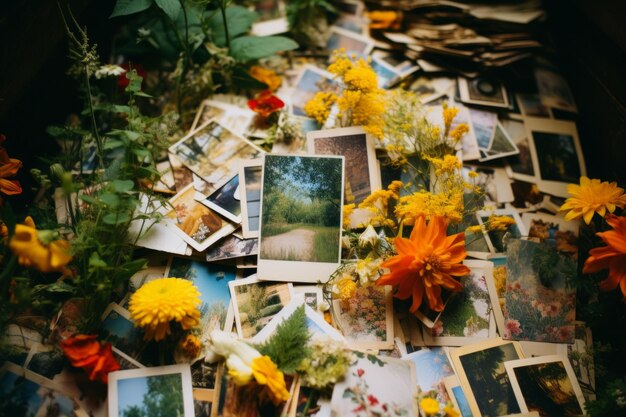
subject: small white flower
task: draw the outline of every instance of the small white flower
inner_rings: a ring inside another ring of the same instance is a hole
[[[364,247],[365,247],[370,244],[373,248],[374,247],[378,241],[378,236],[375,230],[372,225],[368,225],[364,232],[360,235],[359,240],[359,246]]]
[[[115,76],[116,77],[126,72],[126,70],[118,65],[107,64],[100,67],[95,73],[95,77],[98,79],[111,76]]]
[[[330,304],[326,301],[322,301],[319,305],[319,307],[318,307],[320,311],[325,312],[330,310]]]

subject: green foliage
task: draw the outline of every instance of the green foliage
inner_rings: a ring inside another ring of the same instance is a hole
[[[118,0],[114,9],[110,17],[114,17],[128,15],[136,13],[143,11],[147,9],[153,4],[153,0]]]
[[[309,355],[309,349],[307,345],[311,336],[308,329],[306,314],[303,305],[295,310],[291,316],[277,326],[276,331],[265,344],[256,347],[262,355],[268,355],[281,371],[288,373],[294,373],[303,360]]]
[[[294,0],[287,2],[286,10],[288,23],[291,33],[297,41],[309,46],[318,47],[323,47],[325,42],[325,35],[328,25],[326,17],[328,13],[338,13],[333,5],[327,0]]]
[[[160,9],[173,21],[176,21],[182,10],[181,0],[155,0],[155,2]]]
[[[292,50],[298,48],[298,44],[292,40],[288,38],[280,36],[268,36],[264,37],[250,36],[242,36],[231,41],[230,55],[237,61],[245,62],[259,59],[271,56],[278,52]]]
[[[246,8],[239,6],[230,6],[225,9],[226,18],[228,23],[228,33],[231,38],[247,33],[258,18],[258,14]],[[214,13],[207,19],[206,23],[212,42],[219,47],[223,47],[227,45],[225,28],[222,17],[219,13]]]

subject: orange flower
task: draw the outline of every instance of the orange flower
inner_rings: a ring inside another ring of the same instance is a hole
[[[255,65],[251,67],[249,72],[250,76],[259,81],[266,84],[268,86],[269,90],[274,91],[279,88],[282,82],[281,77],[277,75],[275,71]]]
[[[251,110],[258,113],[263,117],[267,117],[273,113],[284,107],[284,102],[277,97],[272,94],[270,90],[266,90],[261,93],[254,99],[248,101],[248,105]]]
[[[21,194],[22,189],[18,181],[5,179],[16,175],[18,170],[22,167],[22,162],[16,159],[9,158],[7,151],[1,144],[6,140],[5,136],[0,134],[0,192],[9,195]],[[3,202],[0,196],[0,204]]]
[[[620,217],[612,215],[607,215],[605,219],[614,230],[596,233],[608,246],[591,249],[589,253],[590,255],[586,261],[583,268],[583,273],[594,273],[604,269],[609,269],[609,277],[599,283],[600,289],[604,291],[614,290],[619,284],[623,297],[623,301],[626,302],[626,217]]]
[[[22,265],[29,267],[33,267],[38,270],[45,273],[54,272],[60,272],[66,275],[72,275],[66,265],[71,261],[70,249],[70,245],[68,241],[61,239],[53,240],[51,231],[38,231],[32,218],[28,216],[23,224],[16,224],[14,234],[11,239],[9,245],[14,254],[18,257],[18,262]],[[42,236],[50,238],[47,242],[42,241]]]
[[[96,339],[97,335],[77,335],[77,336],[66,339],[61,342],[61,346],[66,356],[74,367],[83,368],[91,381],[97,380],[108,384],[108,373],[120,369],[119,365],[112,354],[112,348],[110,342],[103,345]]]
[[[388,28],[398,29],[400,28],[401,16],[397,13],[393,11],[383,10],[376,10],[368,13],[367,16],[370,21],[369,27],[372,29],[390,29]]]
[[[398,287],[394,297],[401,299],[406,299],[412,296],[413,301],[409,311],[414,312],[420,307],[425,293],[430,309],[436,311],[442,311],[444,306],[441,296],[441,286],[458,293],[462,288],[460,282],[452,277],[466,276],[470,271],[468,267],[461,263],[466,256],[464,232],[448,236],[446,234],[447,223],[444,217],[434,215],[427,224],[425,217],[420,216],[416,220],[409,239],[399,237],[395,238],[393,242],[398,254],[382,263],[381,267],[389,268],[391,272],[381,277],[376,281],[376,285],[393,285]]]

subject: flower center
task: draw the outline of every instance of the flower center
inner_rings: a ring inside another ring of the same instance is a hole
[[[435,255],[432,254],[427,256],[424,259],[424,268],[428,271],[439,270],[441,267],[441,262],[439,258]]]

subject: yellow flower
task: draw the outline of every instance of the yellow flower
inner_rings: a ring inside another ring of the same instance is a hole
[[[461,123],[453,129],[450,133],[450,137],[456,142],[458,142],[469,130],[469,126],[465,123]]]
[[[373,90],[378,89],[378,79],[376,74],[370,66],[361,58],[357,63],[345,72],[343,79],[349,89],[366,90]]]
[[[333,54],[334,54],[335,60],[333,63],[328,66],[327,70],[331,73],[339,76],[343,76],[346,72],[352,68],[352,63],[343,52],[341,55],[336,49]]]
[[[506,216],[499,216],[491,215],[487,221],[487,229],[491,231],[505,231],[512,225],[516,223],[512,217]]]
[[[565,217],[566,220],[574,220],[582,217],[587,224],[589,224],[594,214],[598,213],[601,217],[605,216],[606,212],[613,213],[617,207],[622,208],[626,205],[626,196],[623,189],[617,186],[616,182],[602,182],[598,179],[590,179],[584,175],[580,179],[580,185],[574,184],[568,184],[567,191],[572,197],[568,198],[559,210],[564,211],[569,210]]]
[[[276,74],[273,70],[265,68],[258,66],[252,66],[249,71],[250,76],[261,82],[262,82],[268,85],[269,90],[274,91],[279,88],[282,82],[282,78]]]
[[[471,226],[467,227],[466,232],[469,233],[481,233],[482,229],[483,228],[479,225],[473,225],[475,226]]]
[[[355,205],[356,204],[352,203],[351,204],[343,205],[343,228],[346,229],[350,228],[350,218],[355,209]]]
[[[371,282],[375,282],[380,276],[379,269],[381,264],[383,260],[379,258],[374,259],[369,255],[364,259],[359,259],[355,270],[359,277],[361,285],[367,285]]]
[[[438,401],[434,399],[429,397],[425,397],[420,401],[419,405],[420,407],[424,412],[427,416],[431,416],[439,412],[440,408]]]
[[[51,231],[38,231],[32,218],[29,215],[25,220],[24,224],[16,224],[15,231],[9,243],[10,248],[17,257],[20,264],[25,266],[34,268],[44,273],[56,272],[60,272],[66,275],[72,275],[66,265],[70,262],[72,258],[70,254],[70,243],[62,239],[54,239],[55,233]]]
[[[144,328],[145,332],[145,339],[161,340],[171,333],[170,322],[174,321],[179,322],[184,330],[188,330],[199,324],[200,312],[198,307],[201,303],[199,291],[191,281],[181,278],[161,278],[148,282],[141,287],[131,296],[129,308],[131,317],[137,326]]]
[[[435,216],[443,217],[452,222],[457,223],[461,221],[463,216],[463,202],[462,191],[456,191],[449,193],[433,193],[422,190],[407,196],[400,197],[395,209],[395,214],[398,219],[402,219],[406,225],[412,225],[418,217],[425,216],[429,219]]]
[[[444,415],[444,417],[459,417],[460,415],[459,411],[457,411],[454,407],[450,405],[446,405],[443,409]]]
[[[305,104],[304,109],[305,113],[310,117],[314,119],[320,124],[324,124],[329,117],[332,105],[337,101],[337,97],[334,93],[328,92],[317,92],[314,97]]]
[[[202,343],[198,337],[192,334],[188,334],[184,339],[180,341],[178,348],[183,354],[189,358],[196,358],[199,354],[202,348]]]
[[[352,297],[356,291],[357,287],[351,275],[346,274],[337,282],[335,292],[341,300],[346,300]]]
[[[454,119],[457,115],[459,111],[459,109],[455,107],[450,107],[444,106],[443,111],[443,116],[445,131],[448,132],[451,125]]]
[[[435,169],[435,174],[438,176],[444,174],[452,174],[457,170],[461,169],[462,165],[461,161],[454,155],[447,154],[442,158],[444,159],[431,157],[424,155],[425,159],[432,163]]]
[[[258,384],[267,386],[270,398],[275,405],[278,405],[283,402],[287,401],[290,397],[289,392],[287,391],[283,373],[279,370],[274,362],[267,356],[261,356],[252,360],[252,372],[256,381]]]

